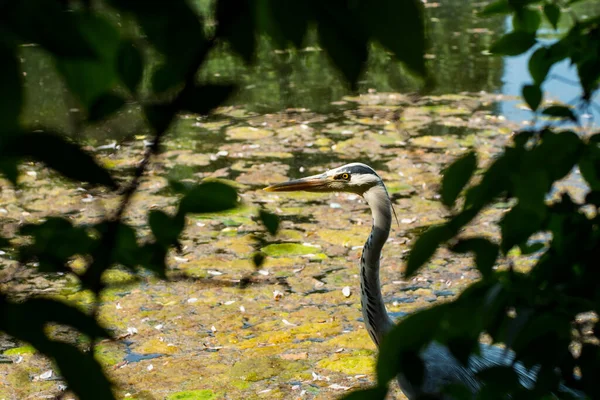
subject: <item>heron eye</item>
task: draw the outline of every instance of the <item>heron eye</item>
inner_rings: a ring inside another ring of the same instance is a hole
[[[345,180],[349,180],[350,179],[350,175],[347,173],[343,173],[342,175],[341,173],[341,178]]]

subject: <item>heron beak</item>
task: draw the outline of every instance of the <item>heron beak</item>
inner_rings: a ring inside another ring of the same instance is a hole
[[[331,178],[324,174],[320,175],[316,175],[308,177],[272,185],[262,189],[269,192],[280,192],[303,191],[321,191],[327,188],[328,184],[331,182]]]

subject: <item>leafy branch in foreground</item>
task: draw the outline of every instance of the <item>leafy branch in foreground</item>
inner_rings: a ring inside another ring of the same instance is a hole
[[[113,214],[94,224],[75,226],[66,218],[56,216],[22,226],[17,235],[30,237],[15,251],[22,263],[36,262],[41,273],[69,273],[79,280],[81,287],[92,291],[97,299],[90,315],[68,305],[35,298],[18,304],[0,293],[0,329],[18,339],[28,342],[55,361],[71,390],[81,399],[113,399],[111,384],[90,351],[82,352],[75,345],[50,339],[43,330],[49,322],[69,325],[94,340],[109,335],[98,323],[99,296],[104,287],[102,274],[117,264],[135,273],[144,268],[161,277],[166,277],[165,258],[170,247],[178,247],[187,214],[220,211],[237,206],[237,192],[230,187],[219,183],[202,182],[184,193],[174,216],[158,210],[148,213],[148,223],[153,235],[143,243],[139,242],[134,228],[125,222],[124,217],[153,157],[160,152],[161,144],[177,114],[183,111],[206,114],[226,101],[235,90],[235,85],[219,85],[195,80],[215,44],[226,42],[249,63],[254,61],[257,34],[266,33],[283,46],[301,46],[309,25],[316,23],[322,47],[353,87],[364,70],[370,40],[377,40],[415,73],[424,75],[424,35],[421,1],[413,0],[400,3],[390,0],[333,3],[285,1],[220,0],[216,2],[215,15],[217,23],[214,35],[207,37],[204,21],[184,0],[175,0],[168,3],[107,0],[105,5],[131,19],[141,36],[130,37],[123,34],[106,14],[87,1],[70,8],[71,3],[48,0],[0,2],[0,88],[0,173],[14,185],[19,185],[19,165],[25,161],[40,162],[69,179],[120,191],[120,204]],[[81,110],[86,123],[95,123],[120,112],[127,103],[139,103],[153,134],[151,142],[128,182],[119,181],[78,144],[67,139],[60,132],[50,133],[43,127],[23,128],[20,121],[23,108],[23,80],[18,57],[20,44],[36,44],[50,55],[58,72]],[[68,264],[74,257],[83,257],[89,264],[82,272],[72,270]],[[259,216],[271,234],[277,230],[278,220],[264,213]],[[161,55],[159,65],[150,65],[146,59],[148,49]],[[258,267],[265,257],[259,254],[253,260]],[[12,242],[2,239],[0,245],[7,248]],[[395,38],[411,36],[410,41]]]
[[[528,63],[534,83],[523,87],[523,97],[537,117],[549,119],[544,126],[522,130],[483,173],[477,183],[467,187],[477,164],[476,156],[470,153],[456,161],[446,169],[442,183],[442,201],[452,208],[459,193],[463,193],[461,207],[446,223],[432,227],[418,238],[409,255],[406,274],[412,276],[430,259],[438,247],[445,244],[456,253],[472,252],[482,279],[469,287],[455,300],[414,314],[406,318],[391,331],[381,348],[377,366],[378,387],[365,392],[358,392],[346,397],[354,399],[384,399],[389,381],[400,373],[417,386],[423,377],[423,365],[418,352],[433,341],[445,344],[457,360],[466,363],[470,355],[479,353],[480,334],[487,334],[494,343],[503,343],[514,352],[514,362],[537,371],[536,381],[520,382],[513,367],[494,367],[481,371],[478,376],[481,385],[477,399],[516,398],[528,399],[543,398],[562,390],[560,398],[598,398],[600,394],[596,379],[600,361],[599,335],[597,318],[600,312],[597,263],[600,256],[600,133],[585,135],[579,127],[579,116],[587,111],[600,82],[600,17],[575,22],[561,38],[550,44],[541,43],[535,38],[544,16],[553,27],[567,12],[564,2],[500,0],[486,7],[482,14],[512,14],[514,30],[501,38],[490,48],[493,53],[510,56],[535,49]],[[552,66],[566,58],[576,67],[582,93],[576,107],[553,105],[543,107],[542,86]],[[461,231],[482,211],[500,198],[512,205],[499,222],[501,237],[498,243],[486,237],[461,238]],[[554,193],[555,183],[578,169],[588,190],[584,200],[574,200],[569,193]],[[525,273],[512,268],[493,270],[499,256],[505,256],[516,247],[522,255],[535,254],[537,262]],[[473,394],[453,385],[446,392],[455,399],[472,399]],[[593,329],[584,328],[578,321],[579,315],[592,312]],[[570,124],[576,126],[572,130],[555,127]],[[566,390],[563,384],[579,392]]]

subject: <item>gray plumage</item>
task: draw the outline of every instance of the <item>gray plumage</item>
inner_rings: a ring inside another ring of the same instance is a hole
[[[361,195],[367,202],[372,212],[373,224],[371,232],[364,246],[360,261],[360,281],[361,307],[366,329],[375,344],[379,346],[383,338],[395,324],[387,313],[381,290],[379,274],[381,253],[390,231],[392,219],[392,204],[383,181],[371,167],[360,163],[352,163],[328,171],[322,174],[270,186],[264,190],[273,191],[350,192]],[[416,399],[424,395],[442,400],[448,400],[441,393],[443,387],[452,383],[459,383],[464,385],[475,394],[480,385],[476,378],[477,372],[493,366],[508,366],[513,364],[514,353],[496,346],[481,344],[479,356],[471,356],[467,366],[463,366],[450,352],[445,346],[434,342],[422,351],[421,356],[424,363],[424,378],[420,387],[414,387],[402,375],[397,378],[402,390],[410,400]],[[514,363],[513,367],[518,375],[522,385],[531,389],[535,383],[537,368],[529,370],[519,363]],[[572,395],[576,393],[564,387],[561,389]]]

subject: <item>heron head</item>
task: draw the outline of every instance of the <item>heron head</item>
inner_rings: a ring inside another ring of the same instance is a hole
[[[320,174],[276,184],[266,187],[264,190],[272,192],[297,191],[322,192],[349,192],[361,195],[368,191],[372,188],[378,186],[383,186],[382,180],[372,168],[365,164],[359,163],[351,163],[332,169]]]

